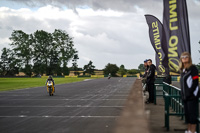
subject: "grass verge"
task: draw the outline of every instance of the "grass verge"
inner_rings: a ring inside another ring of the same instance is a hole
[[[20,89],[27,88],[36,87],[45,86],[46,80],[46,78],[0,78],[0,91],[4,91]],[[94,78],[85,77],[83,78],[54,78],[55,83],[56,85],[59,84],[69,83],[82,81],[86,79],[96,79]]]

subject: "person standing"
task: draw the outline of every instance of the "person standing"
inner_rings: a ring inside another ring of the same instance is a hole
[[[196,128],[198,113],[198,108],[199,90],[199,83],[198,68],[197,70],[196,66],[192,65],[192,61],[190,53],[186,52],[183,52],[181,55],[179,66],[181,74],[180,85],[181,83],[181,94],[184,106],[185,115],[186,123],[188,124],[188,128],[186,132],[184,133],[194,133],[196,132]]]
[[[145,103],[153,103],[154,101],[154,86],[155,76],[155,72],[156,68],[154,64],[152,64],[152,60],[150,58],[147,62],[147,63],[149,67],[147,75],[147,86],[149,94],[149,100]]]
[[[142,78],[146,78],[149,67],[147,63],[148,60],[146,60],[148,59],[144,60],[144,65],[145,71],[143,76],[142,77]]]
[[[146,60],[148,59],[144,60],[144,66],[145,70],[144,68],[144,73],[141,77],[142,84],[143,88],[143,94],[146,95],[147,87],[146,83],[147,79],[147,75],[149,67],[147,63],[148,60]]]
[[[111,73],[109,73],[108,78],[109,80],[111,77]]]

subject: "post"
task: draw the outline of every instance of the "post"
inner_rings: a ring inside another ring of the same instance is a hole
[[[198,111],[198,115],[197,120],[198,118],[196,129],[197,133],[199,133],[199,99],[198,101],[197,109]]]
[[[169,96],[167,93],[165,96],[165,126],[167,129],[168,132],[169,130]]]
[[[155,83],[154,88],[154,105],[156,105],[157,104],[156,99],[156,87],[157,87]]]

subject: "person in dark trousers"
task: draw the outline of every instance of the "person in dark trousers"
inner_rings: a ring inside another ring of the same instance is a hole
[[[149,93],[149,100],[145,102],[148,104],[149,103],[153,103],[154,101],[154,86],[155,76],[155,72],[156,68],[154,64],[152,64],[152,60],[150,58],[147,62],[147,63],[149,67],[147,75],[147,82],[146,80],[147,84],[147,88]]]
[[[144,60],[144,66],[145,70],[143,75],[141,77],[143,89],[143,94],[146,95],[146,93],[145,93],[147,90],[146,82],[147,80],[147,75],[149,67],[147,63],[148,60],[146,60],[148,59]]]
[[[199,83],[198,68],[197,70],[196,66],[192,65],[192,61],[191,56],[188,52],[185,52],[181,54],[179,68],[180,68],[181,76],[180,82],[181,86],[181,94],[184,106],[185,116],[186,123],[188,124],[188,128],[186,132],[185,130],[185,133],[194,133],[196,132],[196,128],[198,113],[198,108],[199,90]]]

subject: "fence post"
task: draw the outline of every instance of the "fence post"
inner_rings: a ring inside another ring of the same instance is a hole
[[[154,85],[154,105],[158,104],[157,103],[156,98],[156,87],[158,86]]]
[[[167,93],[165,96],[165,126],[167,129],[168,132],[169,130],[169,96]]]
[[[197,107],[198,115],[197,120],[198,118],[196,129],[197,133],[199,133],[199,99],[198,102]]]

